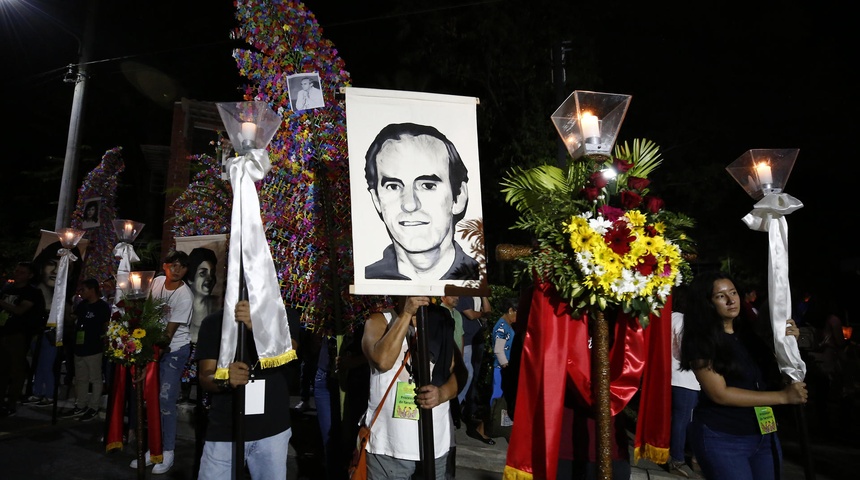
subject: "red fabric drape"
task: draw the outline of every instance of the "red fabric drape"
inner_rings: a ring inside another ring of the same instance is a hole
[[[111,391],[109,396],[108,427],[106,442],[106,450],[109,452],[123,447],[123,423],[126,388],[129,373],[132,379],[138,375],[137,368],[116,364]],[[144,385],[144,401],[147,406],[145,410],[147,421],[147,443],[153,463],[160,463],[162,459],[161,423],[159,401],[159,386],[158,361],[146,363]],[[133,399],[131,408],[136,408],[136,399]],[[136,432],[138,436],[143,432]]]
[[[533,292],[520,369],[514,422],[507,457],[505,472],[505,479],[554,479],[556,475],[560,439],[566,376],[570,377],[581,397],[591,404],[591,349],[586,316],[572,318],[569,313],[569,306],[560,300],[554,288],[547,284],[538,284]],[[619,315],[616,321],[614,342],[609,354],[611,383],[610,387],[612,415],[620,412],[637,391],[644,366],[644,333],[638,322],[627,315]],[[558,368],[563,361],[566,368]]]
[[[671,346],[672,326],[671,318],[672,302],[671,296],[667,301],[659,317],[652,316],[651,325],[646,329],[647,359],[647,367],[644,371],[634,446],[634,463],[642,458],[661,464],[668,462],[671,427]]]

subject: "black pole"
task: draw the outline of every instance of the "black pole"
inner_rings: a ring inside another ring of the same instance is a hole
[[[420,458],[422,466],[423,478],[427,480],[435,478],[435,454],[432,410],[428,410],[419,408],[419,440]],[[426,306],[421,306],[417,313],[417,345],[416,358],[417,362],[416,375],[416,384],[420,386],[429,385],[431,381],[428,340],[426,334],[427,330],[427,310]]]
[[[53,367],[54,385],[53,394],[52,417],[52,425],[56,425],[58,417],[58,398],[59,394],[61,365],[65,354],[63,346],[56,346],[56,355]],[[40,336],[39,340],[40,344],[42,339]]]
[[[233,394],[233,431],[234,479],[238,480],[244,477],[244,449],[245,427],[244,421],[245,405],[245,387],[242,385],[235,388]],[[246,362],[245,346],[246,332],[245,324],[237,321],[237,344],[236,348],[235,361]],[[238,301],[248,300],[248,292],[245,280],[243,264],[240,257],[239,270],[239,290]]]
[[[805,409],[805,405],[796,405],[795,413],[801,449],[804,461],[804,472],[806,480],[815,480],[815,474],[812,455],[809,443],[809,437]]]

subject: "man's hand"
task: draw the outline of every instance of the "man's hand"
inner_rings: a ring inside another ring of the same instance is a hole
[[[439,387],[437,387],[431,384],[420,387],[416,389],[416,395],[415,399],[416,405],[420,408],[431,409],[448,400],[442,398],[442,393]]]
[[[237,302],[234,310],[235,321],[244,323],[248,330],[252,330],[252,325],[250,311],[250,302],[246,300],[242,300]]]
[[[404,312],[411,316],[415,316],[420,307],[429,305],[430,301],[429,297],[407,297],[404,307]]]
[[[245,385],[249,382],[250,374],[250,370],[248,365],[242,362],[234,362],[229,365],[229,382],[231,386],[236,387]]]

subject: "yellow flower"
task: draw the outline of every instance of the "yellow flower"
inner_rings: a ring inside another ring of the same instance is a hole
[[[133,331],[132,336],[137,339],[138,339],[142,338],[146,336],[146,331],[142,329],[138,328],[137,328]]]
[[[641,226],[645,225],[646,221],[646,216],[637,210],[632,210],[625,213],[625,215],[628,219],[631,226]]]

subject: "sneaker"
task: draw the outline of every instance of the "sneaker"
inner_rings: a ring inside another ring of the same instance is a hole
[[[686,463],[682,462],[678,462],[670,459],[670,460],[667,464],[668,471],[672,474],[678,476],[686,478],[696,479],[700,479],[702,478],[691,469]]]
[[[54,403],[53,399],[50,399],[46,397],[44,397],[38,401],[35,405],[35,406],[40,407],[53,406]]]
[[[145,462],[145,466],[149,466],[153,465],[153,464],[150,457],[150,451],[146,450],[144,457]],[[138,468],[138,459],[135,459],[130,462],[129,466],[134,469]]]
[[[97,417],[98,415],[98,410],[90,408],[86,410],[86,411],[80,418],[79,420],[84,422],[89,421]]]
[[[305,412],[309,410],[310,406],[308,401],[306,401],[302,400],[296,404],[294,408],[300,412],[304,413]]]
[[[31,396],[20,402],[25,405],[32,404],[36,404],[40,402],[44,397],[36,396]]]
[[[174,462],[174,451],[163,451],[163,459],[162,463],[155,465],[152,470],[152,474],[163,474],[169,471],[172,466]]]
[[[86,408],[80,408],[76,406],[73,406],[75,407],[71,410],[66,411],[65,413],[61,414],[62,417],[67,418],[75,417],[83,415],[87,410]]]

